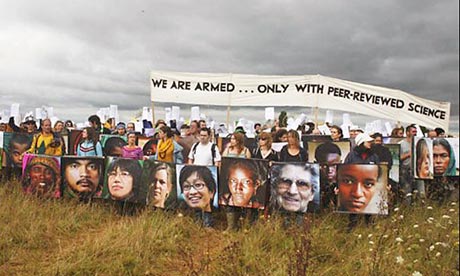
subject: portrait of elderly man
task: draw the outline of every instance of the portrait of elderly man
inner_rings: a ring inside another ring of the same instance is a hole
[[[60,173],[60,161],[58,157],[53,157],[27,154],[24,157],[24,162],[22,183],[22,187],[25,194],[30,194],[45,198],[59,198],[61,194],[60,189],[61,180]]]
[[[74,198],[78,198],[82,200],[87,200],[93,197],[100,197],[101,195],[103,183],[103,158],[97,157],[66,157],[62,159],[63,169],[64,196]]]
[[[338,211],[341,212],[359,214],[388,214],[387,201],[387,185],[388,181],[387,174],[388,169],[387,165],[365,164],[340,164],[337,169],[338,195]]]
[[[317,206],[319,205],[319,195],[320,191],[319,178],[319,164],[297,163],[274,163],[270,170],[271,178],[271,204],[276,209],[281,209],[290,212],[299,212],[303,213],[307,212],[309,205],[314,204]],[[314,202],[315,196],[317,199],[315,204]]]

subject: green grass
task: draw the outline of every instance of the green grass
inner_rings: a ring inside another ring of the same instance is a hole
[[[175,212],[146,211],[135,217],[119,217],[108,204],[82,204],[67,200],[53,200],[47,201],[23,195],[17,182],[0,183],[0,275],[7,275],[411,275],[416,271],[426,275],[458,275],[459,231],[458,204],[448,202],[441,204],[429,201],[393,210],[390,216],[377,218],[373,226],[360,225],[350,233],[345,232],[348,216],[327,212],[308,216],[305,228],[282,229],[282,219],[273,216],[267,221],[260,219],[255,226],[236,232],[225,233],[224,214],[217,214],[217,225],[215,229],[202,229],[188,215],[180,216]]]

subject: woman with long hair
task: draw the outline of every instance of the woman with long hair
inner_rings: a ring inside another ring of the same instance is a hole
[[[91,127],[87,127],[85,128],[84,128],[81,134],[82,139],[80,143],[78,144],[77,149],[77,156],[103,156],[103,151],[97,135],[95,130]]]
[[[307,162],[308,160],[308,155],[307,150],[306,150],[300,146],[300,137],[297,131],[293,130],[289,130],[288,133],[288,144],[283,147],[280,152],[279,160],[283,162]]]
[[[171,164],[174,160],[174,151],[173,134],[170,128],[166,126],[161,126],[158,131],[158,139],[159,137],[157,148],[156,160],[166,162],[170,162]]]
[[[244,134],[240,133],[233,133],[230,138],[230,142],[228,146],[224,151],[222,155],[222,156],[227,157],[228,157],[251,158],[251,154],[249,149],[244,145]]]

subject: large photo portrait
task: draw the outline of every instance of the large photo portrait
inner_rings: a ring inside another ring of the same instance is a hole
[[[338,187],[337,191],[338,199],[338,212],[343,213],[366,214],[371,214],[388,215],[388,165],[364,164],[340,164],[337,168],[337,179]]]
[[[459,176],[459,138],[436,138],[432,140],[433,154],[433,170],[434,176]]]
[[[3,132],[3,149],[2,166],[12,168],[18,168],[18,169],[22,168],[23,158],[24,154],[31,146],[33,138],[33,135],[24,133],[19,133]]]
[[[173,209],[177,207],[176,192],[176,168],[174,164],[153,160],[145,160],[144,165],[143,176],[142,180],[144,184],[148,189],[147,199],[147,203],[150,208],[169,209]]]
[[[180,165],[177,165],[177,175],[178,183],[177,183],[178,199],[184,202],[188,208],[195,209],[199,209],[205,212],[211,212],[213,207],[218,209],[218,191],[217,170],[216,166],[181,165]]]
[[[221,169],[219,177],[219,204],[231,206],[263,209],[265,202],[269,162],[265,160],[250,159],[223,157],[221,164]]]
[[[103,149],[104,156],[119,157],[123,156],[122,155],[122,150],[125,145],[127,145],[127,137],[125,136],[102,134],[104,135],[100,135],[100,141],[103,148]]]
[[[414,137],[412,145],[412,149],[413,157],[412,159],[414,171],[414,178],[419,179],[433,179],[433,142],[430,138],[426,138]]]
[[[64,156],[62,158],[62,162],[63,196],[70,198],[77,198],[84,201],[93,198],[99,198],[102,196],[102,192],[104,180],[104,157],[84,157]]]
[[[145,204],[147,196],[147,189],[141,180],[142,174],[142,165],[143,161],[131,159],[112,157],[107,157],[106,162],[105,179],[103,193],[103,198],[107,199],[111,199],[115,201],[133,202],[134,203]]]
[[[78,146],[82,141],[82,130],[80,130],[72,129],[69,134],[68,137],[68,144],[67,151],[69,155],[77,155],[77,152]]]
[[[22,187],[25,194],[35,195],[44,198],[61,198],[61,184],[60,161],[60,157],[54,157],[42,155],[29,154],[25,154],[23,158],[22,177]]]
[[[145,137],[138,137],[138,146],[142,148],[144,156],[154,156],[156,153],[157,149],[158,139]]]
[[[320,202],[320,181],[319,164],[301,163],[273,163],[270,169],[271,188],[270,191],[270,206],[275,210],[283,210],[291,212],[300,212],[304,213],[308,211],[312,212],[319,210]]]

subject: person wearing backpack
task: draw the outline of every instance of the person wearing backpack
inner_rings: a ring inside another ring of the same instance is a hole
[[[211,130],[208,128],[204,128],[200,130],[199,142],[194,143],[190,151],[188,158],[188,164],[200,165],[209,166],[213,165],[214,166],[220,166],[221,156],[215,144],[210,142],[211,134]]]
[[[194,143],[190,151],[188,158],[188,164],[200,165],[205,166],[220,166],[221,156],[218,150],[216,145],[210,141],[211,135],[211,129],[207,128],[200,129],[199,142]],[[197,209],[195,212],[195,216],[197,220],[202,220],[205,227],[212,227],[212,214],[209,210],[205,210]]]

